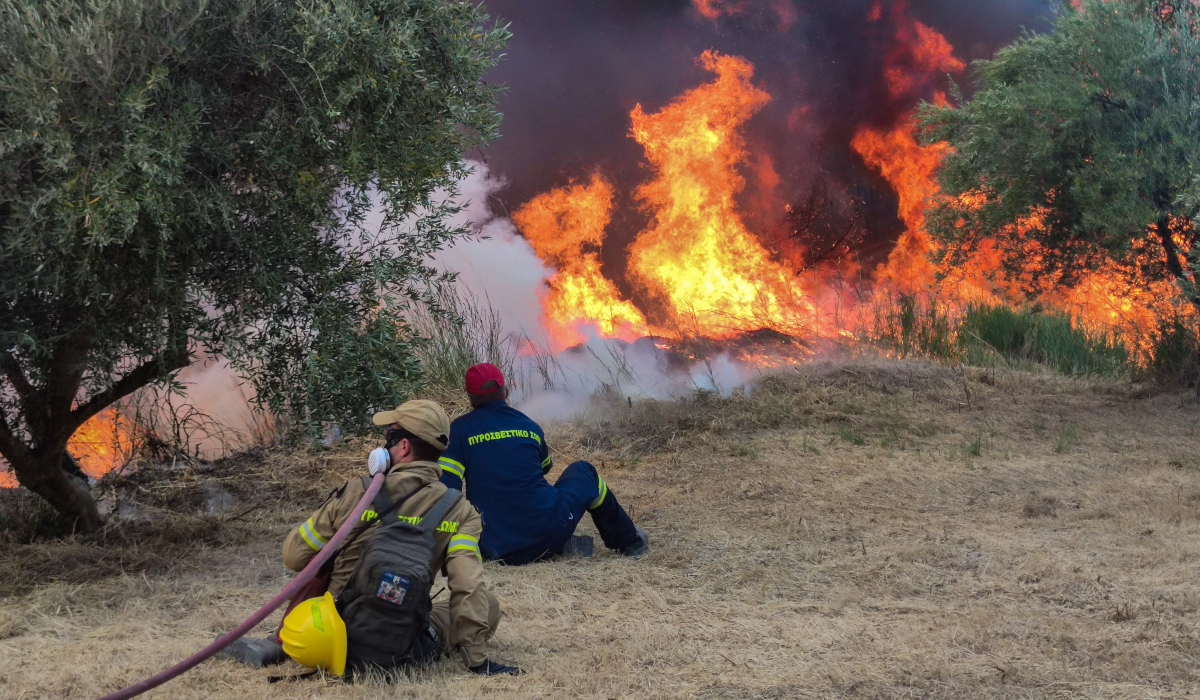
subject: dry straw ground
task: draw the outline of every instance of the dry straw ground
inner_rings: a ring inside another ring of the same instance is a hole
[[[267,684],[281,670],[254,670],[212,661],[151,695],[160,698],[516,698],[1065,697],[1191,697],[1200,687],[1200,413],[1193,399],[1174,395],[1140,396],[1127,385],[1014,373],[953,370],[923,363],[856,361],[813,365],[762,380],[751,394],[668,403],[614,403],[609,420],[551,429],[557,465],[582,457],[593,459],[653,542],[652,552],[637,562],[610,554],[520,568],[486,567],[507,614],[493,643],[495,657],[528,669],[522,678],[477,678],[452,661],[389,685],[373,679],[353,685],[318,679]],[[136,680],[195,650],[269,598],[288,578],[278,559],[282,538],[339,478],[360,468],[363,450],[302,454],[264,453],[202,469],[126,482],[116,491],[140,502],[96,544],[10,541],[0,558],[0,694],[7,698],[87,698]],[[237,499],[219,515],[197,514],[219,486]]]

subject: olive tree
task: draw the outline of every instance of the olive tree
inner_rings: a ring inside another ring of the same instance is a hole
[[[260,400],[304,428],[332,421],[354,430],[375,407],[390,404],[419,380],[419,368],[397,300],[418,297],[429,276],[428,255],[462,232],[446,223],[453,206],[435,193],[451,193],[464,172],[463,151],[497,136],[496,88],[482,80],[509,36],[477,7],[457,0],[0,0],[0,451],[21,484],[41,496],[87,531],[101,524],[95,502],[66,449],[73,431],[104,408],[146,385],[168,382],[199,353],[223,353],[253,385]]]
[[[923,105],[922,118],[927,141],[947,141],[953,148],[940,169],[941,196],[927,214],[931,233],[940,243],[944,262],[960,264],[986,240],[995,245],[1008,272],[1035,292],[1049,285],[1071,285],[1080,275],[1112,260],[1145,279],[1176,279],[1193,304],[1200,305],[1194,284],[1200,249],[1193,220],[1200,211],[1200,197],[1196,197],[1200,146],[1200,8],[1190,2],[1082,0],[1079,7],[1061,5],[1050,33],[1026,34],[990,60],[976,62],[977,91],[959,106]]]

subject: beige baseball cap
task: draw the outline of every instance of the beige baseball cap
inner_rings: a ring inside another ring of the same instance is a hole
[[[373,421],[374,425],[385,426],[398,423],[401,427],[437,448],[443,450],[447,447],[450,428],[450,421],[444,409],[436,402],[429,400],[410,400],[390,411],[385,411],[374,414]]]

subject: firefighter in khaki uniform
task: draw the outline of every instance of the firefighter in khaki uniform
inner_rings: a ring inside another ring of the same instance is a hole
[[[499,602],[485,585],[478,541],[483,527],[480,515],[466,499],[461,500],[448,512],[435,532],[436,554],[432,567],[445,575],[450,595],[434,601],[429,633],[446,654],[458,650],[469,669],[484,675],[520,673],[519,669],[488,660],[486,642],[495,632],[501,617]],[[374,424],[387,427],[387,455],[373,453],[370,465],[372,473],[392,465],[383,487],[394,504],[413,493],[398,509],[398,515],[415,523],[448,491],[439,481],[441,470],[436,462],[448,441],[450,422],[444,410],[434,401],[415,400],[374,416]],[[332,493],[325,503],[286,538],[282,558],[287,567],[299,572],[333,536],[365,493],[364,479],[353,478]],[[343,589],[354,568],[368,533],[356,538],[355,534],[374,526],[378,515],[368,509],[336,558],[328,590],[335,596]]]

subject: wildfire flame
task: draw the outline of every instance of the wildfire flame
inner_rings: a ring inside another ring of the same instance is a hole
[[[645,148],[647,158],[656,171],[656,178],[638,188],[636,195],[654,215],[653,224],[639,235],[630,252],[630,266],[640,283],[665,298],[674,323],[702,335],[719,338],[747,328],[797,326],[813,311],[804,303],[786,269],[774,261],[738,215],[734,198],[745,184],[735,168],[746,156],[739,130],[746,121],[770,100],[769,95],[751,84],[753,65],[738,57],[720,55],[710,51],[701,55],[700,65],[717,76],[716,80],[687,92],[659,112],[650,114],[637,104],[632,113],[632,137]]]
[[[882,130],[871,127],[860,128],[852,138],[851,147],[867,165],[879,171],[895,192],[899,201],[898,214],[906,227],[886,261],[877,272],[877,280],[895,285],[906,292],[929,288],[935,283],[936,271],[928,257],[931,248],[929,236],[926,232],[924,210],[928,200],[939,191],[934,176],[943,156],[950,148],[945,144],[920,145],[914,135],[915,126],[910,121],[890,130]]]
[[[85,422],[69,439],[67,449],[76,459],[84,473],[93,478],[99,478],[113,470],[126,464],[134,451],[135,428],[130,420],[116,408],[110,407]],[[0,470],[0,488],[14,488],[19,485],[13,472]]]
[[[135,427],[130,419],[115,407],[110,407],[87,421],[73,434],[68,443],[68,451],[75,457],[84,473],[93,478],[98,478],[127,463],[135,448]]]
[[[603,240],[611,214],[613,187],[597,173],[587,184],[575,184],[538,195],[514,213],[513,220],[539,257],[553,264],[557,270],[542,293],[542,311],[555,351],[585,340],[585,327],[590,326],[603,335],[631,341],[646,334],[648,329],[641,312],[627,300],[621,299],[614,285],[601,274],[599,257],[595,251],[584,252],[584,246],[598,247]]]
[[[817,269],[812,279],[796,277],[788,263],[795,250],[768,251],[738,211],[735,200],[745,184],[737,169],[754,172],[767,192],[779,184],[769,153],[747,154],[741,132],[747,121],[770,101],[770,96],[752,83],[754,67],[744,59],[708,51],[697,62],[716,77],[652,113],[637,105],[631,113],[631,136],[643,147],[654,176],[633,194],[652,218],[632,244],[623,274],[642,293],[640,307],[623,298],[601,269],[597,249],[603,242],[613,203],[614,187],[600,175],[539,195],[519,210],[513,218],[538,255],[557,269],[543,293],[543,314],[556,349],[582,341],[588,326],[605,336],[629,340],[649,332],[666,337],[688,334],[722,339],[746,330],[770,328],[797,335],[816,334],[837,338],[849,337],[843,322],[854,317],[837,297],[833,314],[821,311],[820,300],[828,301],[830,285]],[[940,270],[933,261],[935,246],[926,229],[924,209],[940,195],[935,173],[951,147],[944,143],[920,144],[911,114],[889,126],[861,125],[854,134],[850,147],[895,190],[904,230],[888,258],[874,272],[875,292],[929,293],[950,310],[972,302],[1008,303],[1021,297],[1041,271],[1042,251],[1024,235],[1042,223],[1036,210],[1003,234],[1008,245],[1017,245],[1028,268],[1011,279],[1001,267],[998,240],[983,241],[966,264]],[[1153,281],[1135,272],[1147,266],[1107,264],[1066,291],[1043,292],[1037,302],[1069,313],[1092,329],[1114,332],[1143,349],[1173,296],[1170,283]],[[946,96],[932,89],[940,76],[966,68],[943,35],[909,16],[904,0],[887,3],[892,32],[882,71],[888,99],[895,105],[911,105],[925,94],[946,105]],[[747,12],[747,0],[693,0],[694,7],[708,19]],[[870,22],[884,22],[885,3],[875,0],[865,18]],[[754,207],[770,206],[769,198],[756,197]],[[975,196],[967,193],[961,203],[970,207]],[[798,108],[792,113],[801,119],[806,110]],[[1141,264],[1155,255],[1147,249]]]
[[[652,224],[638,235],[629,252],[629,273],[633,281],[662,304],[662,327],[651,327],[636,306],[619,296],[612,282],[602,275],[597,254],[583,249],[601,244],[611,215],[613,188],[603,177],[594,174],[587,184],[574,184],[539,195],[515,212],[513,220],[539,256],[557,269],[543,293],[543,315],[556,349],[583,341],[583,327],[592,326],[607,336],[631,340],[650,332],[671,336],[684,332],[718,339],[749,328],[801,329],[815,311],[786,268],[775,260],[746,226],[736,208],[735,198],[745,184],[736,167],[747,157],[739,129],[771,99],[769,95],[752,84],[753,66],[742,58],[709,52],[702,54],[698,63],[717,78],[684,94],[658,112],[649,113],[639,104],[631,112],[633,138],[643,147],[656,177],[636,189],[635,196],[653,216]],[[760,159],[759,170],[773,172],[769,159]]]
[[[902,0],[898,0],[891,5],[891,13],[895,28],[895,40],[891,50],[885,58],[883,72],[891,98],[902,98],[911,95],[933,77],[950,72],[959,72],[965,68],[965,63],[953,55],[953,48],[942,34],[907,15],[907,3]],[[869,21],[879,21],[882,17],[882,7],[877,4],[870,10]]]

